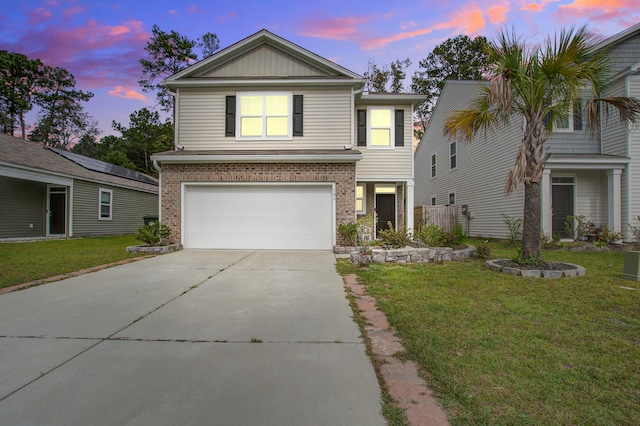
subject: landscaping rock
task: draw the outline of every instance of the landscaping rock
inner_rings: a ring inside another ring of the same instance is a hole
[[[130,253],[143,253],[164,254],[182,250],[183,248],[182,244],[168,244],[170,245],[158,246],[143,245],[133,246],[127,246],[126,251]]]
[[[546,278],[553,278],[555,279],[562,278],[564,274],[563,271],[549,270],[543,270],[542,273],[543,277]]]
[[[516,268],[509,267],[505,267],[501,269],[503,273],[515,276],[521,276],[521,270]]]
[[[532,277],[539,278],[541,274],[541,271],[539,270],[521,270],[521,275],[524,277]],[[547,271],[545,272],[550,272],[548,271]]]

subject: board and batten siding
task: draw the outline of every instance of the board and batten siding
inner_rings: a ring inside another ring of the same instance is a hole
[[[607,204],[606,189],[607,181],[606,172],[600,171],[582,171],[577,173],[575,181],[576,200],[575,215],[583,215],[588,221],[592,222],[597,226],[603,226],[607,224]],[[550,177],[554,178],[554,172],[552,172]]]
[[[75,180],[74,185],[73,196],[74,200],[73,229],[74,236],[110,235],[135,233],[138,228],[144,225],[143,216],[148,215],[158,215],[158,195],[144,192],[90,182]],[[99,202],[99,188],[112,190],[112,220],[98,220]]]
[[[179,93],[178,126],[178,142],[186,150],[244,150],[321,149],[342,149],[351,142],[351,90],[327,90],[315,89],[293,90],[293,94],[302,94],[304,101],[303,137],[294,137],[290,140],[238,140],[234,137],[225,137],[225,96],[236,95],[236,90],[221,91],[213,89],[197,88],[199,89],[181,89]],[[255,91],[273,91],[273,88],[256,88]]]
[[[355,107],[353,118],[354,130],[354,148],[362,153],[363,158],[356,163],[356,173],[357,179],[402,180],[413,178],[412,168],[413,154],[413,134],[412,109],[410,105],[389,105],[390,108],[397,109],[404,109],[404,146],[397,146],[392,149],[369,149],[365,146],[357,146],[357,109],[366,109],[368,105],[359,103]]]
[[[438,205],[448,204],[448,194],[453,191],[456,195],[456,205],[467,204],[473,217],[469,222],[469,234],[497,238],[506,238],[507,234],[502,213],[512,217],[523,217],[523,191],[520,187],[515,193],[507,196],[504,189],[508,173],[513,165],[522,137],[519,123],[510,126],[485,136],[480,134],[470,143],[457,142],[457,166],[454,170],[449,167],[449,148],[451,141],[443,136],[443,126],[449,111],[469,108],[469,100],[477,93],[480,83],[469,81],[447,81],[415,157],[415,205],[431,205],[431,197],[436,196]],[[436,153],[436,178],[431,178],[431,155]],[[466,217],[459,216],[461,223],[466,227]]]
[[[46,230],[45,218],[46,212],[46,184],[37,182],[0,176],[0,218],[0,238],[33,237],[45,236]]]

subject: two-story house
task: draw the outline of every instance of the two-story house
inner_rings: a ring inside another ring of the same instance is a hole
[[[338,225],[356,221],[358,215],[375,214],[381,228],[390,222],[396,227],[411,228],[413,221],[413,185],[412,116],[415,106],[423,100],[423,96],[408,94],[371,94],[363,91],[364,81],[361,76],[267,31],[263,30],[166,79],[164,83],[176,95],[175,150],[156,154],[152,158],[160,172],[160,220],[172,228],[174,239],[188,248],[249,249],[312,249],[329,250],[340,241]]]
[[[573,112],[565,122],[557,123],[545,145],[550,156],[545,167],[541,187],[541,226],[544,234],[565,236],[565,224],[567,217],[581,215],[598,227],[607,226],[610,230],[622,233],[628,239],[628,224],[637,225],[635,219],[640,213],[640,128],[636,126],[629,127],[619,122],[614,111],[609,119],[603,118],[603,126],[595,135],[588,130],[580,106],[576,105]],[[440,96],[422,140],[415,155],[416,205],[432,205],[449,204],[466,205],[469,213],[464,219],[468,226],[470,235],[503,238],[508,234],[502,214],[515,218],[522,217],[524,198],[522,187],[512,195],[505,195],[504,187],[507,176],[515,161],[517,151],[522,138],[522,123],[514,119],[508,127],[486,135],[478,134],[472,143],[461,143],[443,137],[443,125],[450,111],[466,109],[479,90],[479,85],[487,82],[451,81],[447,82]],[[596,45],[595,50],[605,49],[610,58],[612,71],[608,79],[605,96],[624,96],[640,98],[640,23]]]

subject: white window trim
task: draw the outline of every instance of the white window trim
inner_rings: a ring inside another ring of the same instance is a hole
[[[430,163],[431,161],[430,168],[430,174],[432,179],[436,178],[437,176],[437,153],[433,153],[430,158]],[[435,159],[435,164],[434,161],[434,157]]]
[[[562,128],[558,127],[557,120],[554,120],[553,125],[553,132],[560,133],[573,133],[574,131],[574,122],[573,124],[574,110],[573,105],[569,105],[568,118],[568,127],[566,128]]]
[[[356,214],[366,214],[366,184],[364,183],[360,183],[356,185],[356,189],[359,185],[363,188],[362,199],[362,210],[356,210]],[[356,201],[358,200],[357,193],[356,194]]]
[[[113,214],[113,192],[111,189],[99,188],[98,212],[98,220],[112,220]],[[102,201],[102,193],[109,193],[109,216],[107,217],[102,217],[101,211],[102,211],[101,207],[103,206]]]
[[[395,108],[391,106],[367,106],[367,149],[382,150],[391,150],[395,149]],[[372,145],[372,138],[371,133],[372,127],[371,110],[388,110],[390,113],[390,146],[382,146]]]
[[[458,163],[458,154],[457,141],[456,141],[449,143],[449,150],[448,154],[449,160],[449,168],[450,170],[454,170],[457,169]],[[455,167],[451,167],[451,160],[453,156],[451,153],[451,146],[452,146],[455,145],[456,147],[456,154],[455,152],[456,163]]]
[[[254,92],[236,92],[236,140],[291,140],[293,139],[293,92],[287,91],[256,91]],[[267,96],[288,96],[288,134],[285,136],[266,136],[266,109],[265,100]],[[262,136],[242,136],[241,115],[241,96],[261,96],[263,100],[262,129]]]
[[[448,205],[455,205],[457,202],[457,195],[455,191],[452,191],[448,193],[447,202]],[[454,203],[452,203],[450,202],[451,198],[451,195],[453,195],[454,201]]]

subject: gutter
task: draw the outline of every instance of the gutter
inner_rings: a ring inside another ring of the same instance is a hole
[[[162,177],[161,175],[162,171],[160,165],[159,165],[157,160],[153,160],[153,166],[158,172],[158,181],[159,185],[158,194],[158,220],[161,224],[162,222]]]

